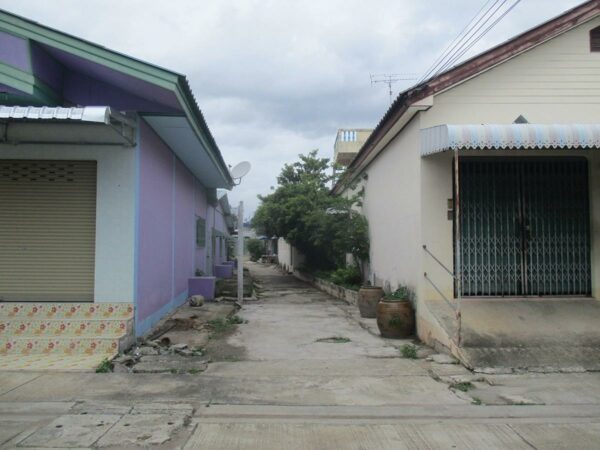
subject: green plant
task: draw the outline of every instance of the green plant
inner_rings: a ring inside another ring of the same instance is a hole
[[[246,241],[247,248],[250,255],[250,259],[255,262],[259,260],[265,252],[265,248],[264,241],[257,239],[250,239]]]
[[[417,348],[415,345],[409,344],[404,344],[400,349],[401,353],[404,358],[412,359],[416,359],[417,357]]]
[[[480,405],[482,404],[482,400],[478,397],[473,397],[472,400],[472,404],[476,405]]]
[[[402,318],[397,314],[393,314],[389,321],[389,323],[388,321],[390,327],[395,327],[393,328],[400,327],[402,324]]]
[[[240,317],[237,315],[235,315],[230,317],[226,320],[231,324],[240,324],[244,323],[244,320]]]
[[[362,281],[362,275],[360,272],[358,267],[354,265],[354,266],[341,267],[329,273],[328,279],[335,284],[351,289],[358,290]]]
[[[203,271],[198,268],[195,271],[195,276],[200,277],[200,276],[204,276],[205,275]]]
[[[469,381],[465,381],[467,382],[456,382],[450,385],[451,388],[464,392],[466,392],[474,388],[475,386]]]
[[[401,301],[406,300],[413,301],[414,297],[414,291],[409,287],[405,285],[399,285],[395,291],[385,294],[384,299],[388,301]]]
[[[113,371],[113,366],[112,362],[108,359],[106,358],[105,357],[97,367],[95,371],[97,373],[109,373]]]

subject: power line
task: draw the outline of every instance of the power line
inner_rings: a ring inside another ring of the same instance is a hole
[[[496,17],[509,0],[496,0],[490,5],[491,0],[487,0],[475,15],[437,59],[434,63],[420,79],[419,83],[427,79],[433,78],[453,65],[468,51],[478,42],[513,9],[514,9],[521,0],[517,0],[505,10],[501,12],[499,17]],[[490,22],[492,21],[490,25],[485,28]]]
[[[458,60],[469,50],[482,38],[498,23],[513,9],[519,4],[521,0],[516,0],[514,4],[513,4],[499,17],[487,28],[482,32],[480,36],[459,54],[457,56],[451,63],[453,63]]]
[[[459,52],[474,38],[476,38],[477,34],[489,21],[493,19],[500,9],[506,4],[508,0],[496,0],[494,4],[490,6],[484,17],[472,26],[470,35],[451,51],[443,65],[437,69],[433,76],[435,76],[445,70],[449,66],[449,62],[453,60],[458,52]]]
[[[444,60],[448,53],[456,45],[463,39],[463,36],[469,27],[481,13],[485,8],[492,0],[487,0],[475,15],[465,26],[449,45],[445,49],[428,69],[423,76],[419,79],[419,83],[426,79],[433,73],[440,63]],[[482,17],[488,13],[486,12]]]

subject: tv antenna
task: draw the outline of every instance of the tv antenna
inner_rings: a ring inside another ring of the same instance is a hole
[[[393,101],[393,94],[392,85],[399,81],[416,80],[416,74],[408,73],[410,74],[404,74],[395,73],[391,74],[370,74],[371,86],[374,86],[375,84],[382,83],[386,84],[388,87],[389,96],[390,100],[390,105]]]

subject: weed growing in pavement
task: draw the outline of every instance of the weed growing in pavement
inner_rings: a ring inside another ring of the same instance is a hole
[[[400,349],[401,354],[404,358],[413,359],[417,359],[417,349],[415,345],[409,344],[404,344]]]
[[[456,389],[465,392],[470,391],[468,390],[472,389],[476,387],[469,381],[465,382],[457,382],[450,385],[450,388]]]
[[[482,405],[482,400],[478,397],[473,397],[472,402],[472,404],[477,405]]]
[[[321,338],[316,340],[315,342],[334,343],[346,343],[351,342],[351,339],[345,337],[335,336],[331,336],[333,337]]]
[[[106,358],[105,357],[97,367],[95,371],[97,373],[109,373],[113,371],[113,366],[112,362],[108,359]]]

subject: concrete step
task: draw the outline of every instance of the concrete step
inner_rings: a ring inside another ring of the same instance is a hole
[[[554,345],[519,347],[463,347],[459,349],[461,360],[466,366],[479,372],[484,372],[488,371],[497,372],[525,369],[532,371],[547,372],[565,372],[596,371],[600,370],[600,346],[577,346],[566,343],[563,345]]]
[[[13,355],[20,355],[24,356],[33,355],[61,355],[65,356],[86,355],[104,355],[107,357],[114,356],[119,352],[120,342],[123,338],[86,337],[87,338],[71,338],[62,336],[57,338],[19,337],[10,337],[0,339],[0,356]]]
[[[64,337],[82,338],[83,337],[95,337],[100,338],[104,337],[119,338],[125,335],[133,332],[133,319],[110,319],[106,320],[100,319],[89,320],[77,319],[27,320],[20,318],[9,319],[5,318],[0,318],[0,339],[10,337],[53,337],[57,338]]]
[[[0,320],[15,319],[43,320],[48,319],[132,319],[134,316],[134,308],[132,303],[56,303],[50,302],[46,303],[14,302],[0,302]]]

